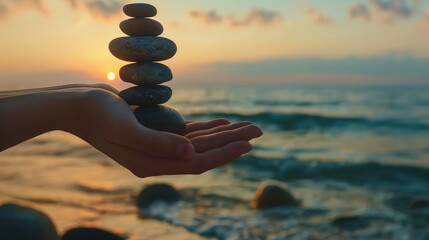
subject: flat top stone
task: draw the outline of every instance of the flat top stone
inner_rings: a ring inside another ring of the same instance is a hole
[[[134,17],[154,17],[157,13],[157,9],[153,6],[149,4],[141,3],[134,3],[132,4],[128,4],[123,7],[123,11],[127,16]]]

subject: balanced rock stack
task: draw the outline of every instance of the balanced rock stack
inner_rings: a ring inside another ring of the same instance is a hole
[[[163,27],[158,21],[149,18],[157,15],[157,9],[152,5],[140,3],[129,4],[124,6],[123,10],[126,15],[133,18],[125,20],[120,23],[120,30],[130,37],[120,37],[110,42],[109,49],[114,56],[122,60],[135,63],[124,66],[120,69],[120,77],[123,81],[138,85],[119,92],[119,96],[125,100],[129,105],[138,106],[134,113],[137,119],[142,125],[156,130],[170,132],[182,135],[185,129],[185,122],[182,116],[176,111],[160,104],[167,102],[172,96],[172,89],[161,84],[169,81],[173,78],[171,70],[165,65],[154,62],[170,59],[176,54],[177,48],[174,42],[168,39],[159,36],[163,31]]]

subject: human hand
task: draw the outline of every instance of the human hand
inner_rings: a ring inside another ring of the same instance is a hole
[[[18,94],[9,92],[9,103],[13,102],[15,113],[9,114],[6,120],[12,126],[4,130],[12,135],[12,145],[47,131],[60,130],[69,132],[81,138],[140,177],[163,175],[188,174],[198,174],[227,163],[251,150],[250,139],[261,136],[263,132],[256,126],[249,122],[230,124],[227,120],[221,119],[205,122],[191,122],[187,124],[186,135],[182,136],[164,132],[160,132],[143,127],[135,118],[132,109],[127,103],[117,96],[117,90],[107,85],[70,85],[45,89],[41,89],[25,91]],[[36,116],[30,123],[22,121],[28,114]],[[21,121],[14,121],[14,116]],[[13,128],[22,130],[17,132]]]
[[[252,147],[248,141],[262,135],[260,128],[249,122],[244,122],[232,124],[227,120],[219,119],[206,122],[187,122],[185,137],[170,133],[156,131],[142,126],[136,119],[130,107],[114,93],[101,89],[97,90],[93,89],[87,92],[87,102],[82,105],[87,107],[84,116],[84,122],[77,127],[74,127],[72,132],[80,137],[113,159],[139,177],[145,177],[161,175],[192,174],[199,174],[229,162],[250,151]]]

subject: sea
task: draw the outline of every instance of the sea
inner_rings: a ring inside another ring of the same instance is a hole
[[[199,176],[167,176],[139,179],[78,138],[61,132],[48,133],[0,153],[0,200],[32,203],[46,208],[61,231],[73,226],[89,224],[133,235],[135,240],[145,226],[141,219],[154,218],[185,229],[208,239],[293,239],[394,239],[429,240],[429,86],[343,85],[278,85],[221,86],[197,86],[175,87],[174,98],[167,104],[183,114],[186,120],[202,121],[217,118],[226,118],[232,121],[251,121],[263,128],[264,136],[251,142],[255,150],[229,164]],[[282,182],[301,203],[300,207],[282,206],[264,210],[253,209],[250,204],[259,185],[266,181]],[[135,208],[135,198],[142,187],[156,183],[172,184],[182,194],[182,199],[173,204],[158,203],[143,211]]]

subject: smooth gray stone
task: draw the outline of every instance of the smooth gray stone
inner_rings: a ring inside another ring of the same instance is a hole
[[[136,62],[142,62],[161,61],[166,60],[171,58],[175,55],[177,51],[177,47],[175,43],[167,38],[159,37],[153,37],[148,36],[144,37],[123,37],[112,40],[109,45],[109,49],[114,56],[120,59],[125,61]]]
[[[142,3],[135,3],[131,4],[128,4],[123,7],[123,11],[127,16],[134,17],[151,17],[156,16],[157,12],[157,10],[153,5]]]
[[[120,28],[124,34],[131,36],[157,36],[162,34],[163,30],[164,30],[162,24],[157,21],[152,19],[142,18],[131,18],[133,19],[128,19],[121,22],[120,24]]]
[[[167,102],[171,98],[172,94],[172,89],[166,86],[160,85],[155,86],[141,87],[138,86],[129,88],[124,90],[119,93],[119,96],[125,100],[129,105],[136,105],[140,106],[145,105],[152,105],[161,104]]]
[[[179,135],[183,135],[185,131],[186,125],[185,121],[182,116],[178,112],[171,108],[161,105],[156,105],[152,106],[143,106],[136,109],[134,113],[138,121],[144,126],[155,130],[169,132],[174,133]]]
[[[134,64],[129,64],[122,67],[119,72],[121,79],[126,82],[132,83],[136,85],[143,86],[151,86],[163,83],[171,80],[173,77],[171,70],[166,66],[162,64],[158,63],[132,63]]]
[[[180,196],[176,189],[170,185],[166,184],[155,184],[147,186],[139,193],[137,200],[137,206],[140,208],[149,208],[151,204],[161,201],[169,203],[173,203],[179,200]]]
[[[41,212],[37,210],[31,208],[13,204],[5,204],[0,207],[0,240],[58,240],[60,239],[56,229],[54,225],[48,216]]]

